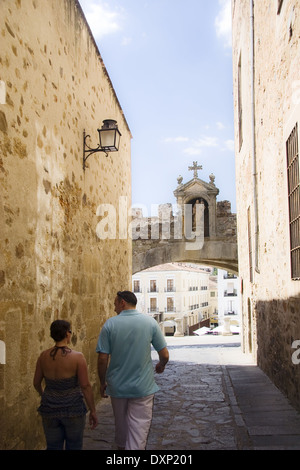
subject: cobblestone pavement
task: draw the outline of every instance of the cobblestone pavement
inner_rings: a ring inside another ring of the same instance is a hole
[[[160,390],[155,396],[152,424],[148,440],[147,450],[164,451],[282,449],[300,449],[300,416],[290,405],[287,400],[254,363],[251,357],[245,355],[241,352],[239,336],[215,336],[208,335],[200,337],[167,338],[170,360],[164,374],[155,376]],[[84,441],[84,450],[99,450],[112,451],[116,450],[114,443],[114,422],[109,399],[102,399],[97,407],[99,422],[98,428],[92,432],[87,426]],[[153,352],[154,364],[157,359],[157,354]]]

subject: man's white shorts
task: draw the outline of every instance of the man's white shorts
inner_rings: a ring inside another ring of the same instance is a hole
[[[115,421],[115,438],[117,447],[127,450],[145,450],[152,419],[153,406],[154,398],[154,394],[145,397],[137,398],[117,398],[111,397],[111,401],[114,413]]]

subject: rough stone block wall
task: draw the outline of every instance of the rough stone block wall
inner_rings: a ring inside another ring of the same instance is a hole
[[[237,231],[236,214],[231,212],[231,205],[230,201],[221,201],[217,202],[217,213],[216,215],[217,219],[216,228],[216,232],[218,237],[227,237],[233,240],[237,240]]]
[[[108,203],[118,208],[119,195],[126,196],[129,208],[131,203],[130,132],[115,92],[77,0],[1,0],[0,5],[0,81],[1,85],[0,116],[0,340],[5,343],[6,363],[0,365],[0,406],[1,410],[0,449],[34,449],[44,447],[44,442],[40,419],[36,411],[39,399],[32,385],[35,363],[41,351],[53,344],[49,336],[49,326],[55,318],[69,319],[72,324],[74,348],[83,352],[88,362],[90,378],[97,398],[99,400],[95,348],[98,334],[105,319],[114,314],[113,302],[116,291],[131,287],[131,240],[107,239],[102,241],[96,236],[97,208],[100,204]],[[91,145],[97,146],[97,130],[105,119],[116,119],[122,136],[120,151],[105,157],[102,152],[89,157],[87,171],[82,169],[83,129],[91,136]]]
[[[232,2],[233,24],[233,53],[236,165],[237,212],[239,273],[242,280],[243,292],[243,344],[245,351],[253,353],[262,369],[270,376],[271,380],[292,399],[300,410],[300,381],[299,366],[292,363],[292,342],[300,338],[299,304],[300,294],[300,281],[291,279],[289,216],[287,177],[286,141],[295,124],[300,121],[299,79],[300,71],[299,48],[300,26],[299,2],[294,0],[284,0],[279,13],[277,1],[254,2],[254,92],[255,140],[252,142],[251,63],[251,37],[250,4],[249,0],[236,0]],[[257,203],[258,237],[256,245],[255,236],[255,199]],[[242,114],[243,141],[240,148],[239,122]],[[252,261],[252,280],[250,274]],[[257,264],[254,260],[257,252]]]
[[[256,305],[258,344],[258,361],[261,368],[266,371],[273,381],[285,394],[296,408],[300,410],[300,391],[299,387],[300,379],[299,341],[300,337],[299,328],[300,296],[280,299],[275,299],[268,301],[258,301]]]

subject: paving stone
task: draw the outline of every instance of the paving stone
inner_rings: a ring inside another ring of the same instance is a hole
[[[167,338],[170,360],[164,374],[155,376],[160,389],[155,397],[152,423],[148,440],[147,451],[165,451],[244,450],[267,449],[271,450],[300,449],[300,415],[289,403],[285,397],[253,362],[251,356],[245,356],[241,351],[238,337],[209,336],[201,337]],[[96,430],[91,431],[87,425],[84,438],[84,450],[102,450],[114,452],[116,448],[114,442],[114,419],[109,399],[102,399],[97,406],[99,424]],[[157,360],[157,354],[153,352],[154,365]]]

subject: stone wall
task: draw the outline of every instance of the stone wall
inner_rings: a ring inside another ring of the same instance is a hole
[[[237,235],[236,214],[231,213],[231,203],[228,201],[221,201],[216,203],[217,209],[214,224],[216,231],[216,236],[204,238],[203,245],[200,250],[196,239],[188,243],[185,237],[184,224],[184,217],[173,213],[172,204],[169,203],[160,205],[157,217],[143,217],[142,209],[136,209],[133,215],[132,227],[133,247],[133,274],[150,267],[171,262],[191,262],[205,265],[218,267],[229,271],[238,274],[237,243]]]
[[[233,51],[236,169],[238,245],[239,274],[242,279],[243,293],[243,346],[246,352],[253,352],[259,364],[281,390],[285,392],[300,409],[300,395],[294,391],[300,388],[299,366],[292,364],[292,343],[300,338],[299,304],[300,298],[300,281],[291,279],[289,219],[287,177],[286,141],[296,123],[300,121],[299,79],[300,73],[299,47],[300,27],[299,2],[292,0],[284,0],[279,13],[277,1],[254,2],[254,70],[251,63],[251,29],[249,0],[236,0],[232,2],[233,22]],[[251,73],[254,72],[254,109],[251,100]],[[252,131],[252,112],[253,108],[255,124],[254,141]],[[240,147],[240,119],[242,115],[242,142]],[[258,228],[256,232],[256,219]]]
[[[0,29],[1,39],[0,62],[0,340],[5,343],[6,363],[0,365],[0,406],[1,410],[0,449],[34,449],[44,447],[44,442],[40,419],[36,411],[39,399],[32,385],[35,363],[41,351],[53,344],[49,336],[49,328],[52,321],[58,318],[70,319],[72,326],[74,348],[83,352],[88,362],[90,379],[99,400],[95,347],[99,331],[106,318],[114,314],[113,302],[116,291],[131,287],[131,240],[101,240],[96,236],[97,208],[100,204],[109,203],[117,207],[120,194],[127,197],[129,208],[131,203],[130,132],[115,92],[77,0],[1,0],[0,5]],[[89,157],[87,170],[82,169],[83,129],[91,136],[91,144],[96,146],[97,130],[105,119],[116,119],[122,136],[120,151],[105,157],[102,152]]]
[[[216,230],[217,236],[231,239],[237,241],[237,229],[236,214],[231,212],[231,205],[230,201],[224,200],[226,201],[221,201],[217,202],[217,208],[216,219],[217,217]]]

